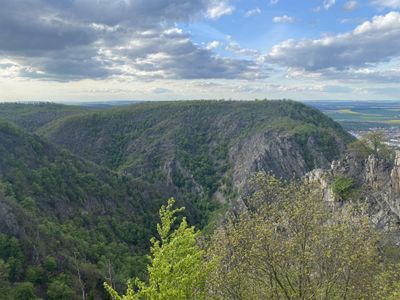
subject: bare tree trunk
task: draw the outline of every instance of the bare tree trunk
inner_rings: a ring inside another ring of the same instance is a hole
[[[76,252],[74,252],[74,261],[78,276],[79,282],[81,287],[82,295],[82,300],[86,300],[85,284],[84,283],[82,279],[78,263],[77,259]]]
[[[113,278],[113,270],[112,265],[110,259],[108,261],[108,277],[106,277],[107,281],[109,282],[111,287],[114,289],[115,289],[115,286]]]

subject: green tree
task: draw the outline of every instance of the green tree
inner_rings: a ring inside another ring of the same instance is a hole
[[[381,131],[372,131],[365,135],[363,138],[368,144],[371,147],[374,154],[378,155],[378,153],[384,145],[384,141],[385,137],[384,133]]]
[[[208,268],[204,263],[204,259],[205,251],[199,247],[197,239],[200,233],[193,227],[189,227],[184,217],[175,230],[174,227],[177,219],[176,214],[184,210],[183,208],[175,209],[173,207],[175,201],[171,197],[168,201],[167,206],[162,206],[160,210],[160,215],[161,223],[157,225],[157,231],[160,239],[151,238],[151,250],[150,263],[148,267],[149,281],[145,282],[139,280],[129,281],[126,295],[121,297],[109,284],[105,283],[105,288],[113,298],[117,300],[152,299],[205,299],[205,283]]]
[[[343,200],[347,199],[350,195],[354,184],[353,180],[344,176],[335,176],[332,183],[332,190],[335,195],[339,200]]]
[[[322,194],[318,187],[310,183],[287,183],[261,173],[256,176],[254,187],[255,191],[246,201],[248,210],[229,222],[214,234],[208,255],[215,258],[218,264],[210,277],[208,288],[211,298],[218,299],[374,299],[374,287],[375,277],[380,271],[380,259],[377,247],[378,235],[370,224],[367,216],[359,209],[348,204],[339,209],[330,208],[322,199]]]
[[[380,131],[372,131],[363,136],[362,138],[353,142],[348,145],[349,152],[358,157],[366,159],[370,154],[374,154],[376,157],[389,160],[393,159],[393,151],[385,142],[385,136],[384,132]]]
[[[5,260],[0,259],[0,295],[3,295],[5,300],[11,298],[9,297],[10,291],[10,283],[8,279],[9,270],[8,269],[8,265],[3,261]]]
[[[14,299],[23,300],[37,300],[38,298],[35,294],[35,290],[33,284],[29,282],[20,282],[22,283],[18,283],[13,290],[13,295]]]
[[[369,155],[373,154],[372,153],[372,149],[366,144],[364,140],[356,140],[348,145],[347,149],[349,153],[350,153],[356,157],[362,159],[367,159]]]
[[[59,276],[49,284],[47,291],[48,299],[51,300],[68,300],[79,299],[79,298],[74,291],[69,285],[66,281],[67,281],[66,277],[62,274]]]

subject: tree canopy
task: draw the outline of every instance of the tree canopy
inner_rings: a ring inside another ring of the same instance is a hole
[[[128,288],[125,296],[120,296],[109,284],[105,283],[105,287],[113,298],[119,300],[152,299],[157,299],[161,300],[166,299],[205,299],[205,281],[207,274],[204,259],[205,251],[200,248],[197,241],[200,232],[189,226],[185,218],[176,226],[177,219],[176,214],[184,210],[182,208],[174,209],[173,207],[175,200],[171,198],[166,206],[162,206],[160,210],[160,215],[161,223],[157,225],[157,230],[159,238],[151,238],[151,256],[149,256],[150,263],[148,266],[149,279],[146,283],[138,279],[128,282]]]

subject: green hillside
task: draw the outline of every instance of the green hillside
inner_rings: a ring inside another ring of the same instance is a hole
[[[248,169],[246,176],[259,169],[270,171],[281,177],[301,176],[314,168],[328,166],[333,159],[338,158],[348,142],[353,140],[340,126],[317,110],[300,103],[289,101],[186,101],[174,102],[145,103],[98,112],[64,118],[48,124],[38,131],[46,138],[79,156],[112,169],[159,185],[171,187],[181,194],[196,201],[214,198],[228,200],[235,197],[235,185],[243,169],[240,165],[241,161],[246,161]],[[246,149],[250,145],[255,145],[255,149]]]
[[[84,107],[51,103],[40,103],[27,104],[17,103],[0,103],[0,119],[6,120],[15,124],[27,130],[34,131],[39,128],[50,122],[62,117],[82,113],[90,110],[88,108]]]
[[[100,286],[109,269],[122,275],[113,279],[118,283],[124,283],[125,279],[143,270],[143,255],[147,252],[148,240],[152,233],[158,209],[165,197],[154,186],[127,176],[123,176],[76,157],[45,142],[38,137],[26,133],[12,125],[2,122],[0,128],[0,278],[6,278],[11,291],[17,289],[21,282],[29,282],[34,285],[37,295],[45,297],[50,286],[66,284],[71,290],[72,299],[78,298],[79,292],[78,268],[85,283],[87,292],[94,297],[104,294]]]
[[[125,280],[136,275],[144,276],[145,257],[149,248],[149,238],[154,232],[159,207],[169,197],[174,196],[180,206],[185,206],[189,222],[201,228],[218,221],[219,216],[246,191],[248,179],[257,171],[264,170],[286,178],[299,176],[316,167],[328,166],[332,159],[339,157],[352,138],[336,123],[315,109],[293,101],[259,101],[255,102],[220,101],[146,103],[97,111],[84,110],[49,104],[38,105],[12,105],[0,116],[36,133],[31,133],[4,120],[0,124],[0,293],[17,300],[23,294],[33,294],[44,299],[78,299],[83,286],[90,299],[102,299],[106,296],[101,283],[106,279],[111,280],[118,290],[123,290]]]

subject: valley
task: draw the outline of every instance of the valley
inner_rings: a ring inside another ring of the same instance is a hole
[[[0,11],[0,300],[400,300],[400,0],[241,1],[237,0],[1,0]]]
[[[158,208],[173,196],[177,206],[184,207],[188,223],[202,231],[208,244],[230,218],[240,215],[250,209],[250,198],[255,197],[254,176],[274,176],[284,184],[308,178],[323,188],[323,200],[339,207],[346,207],[346,201],[357,203],[368,202],[368,215],[372,218],[375,227],[397,236],[396,225],[400,217],[397,198],[400,190],[396,188],[398,158],[379,141],[374,152],[367,140],[357,140],[336,122],[315,108],[301,103],[287,100],[264,101],[213,101],[147,102],[124,106],[72,106],[49,103],[25,104],[0,104],[0,273],[4,278],[0,289],[12,299],[24,293],[48,299],[79,299],[82,292],[90,299],[107,299],[107,291],[103,287],[104,280],[112,285],[112,289],[123,291],[127,279],[137,277],[144,281],[150,275],[146,269],[151,237],[157,236]],[[388,189],[386,181],[393,181],[389,193],[380,195],[379,191]]]

